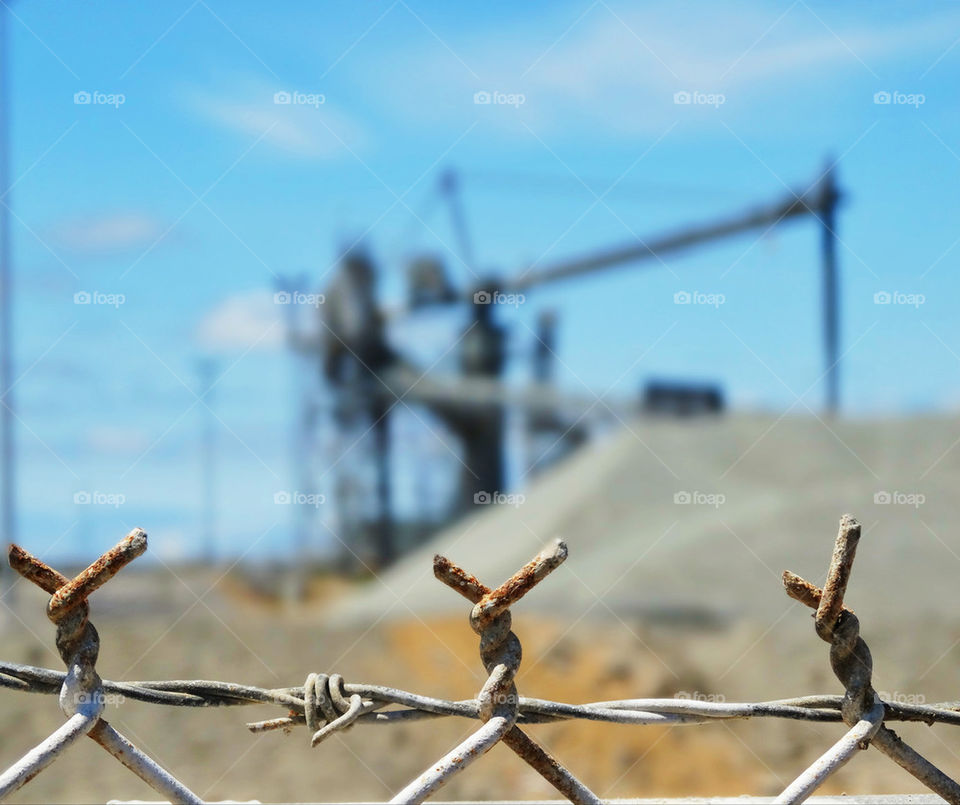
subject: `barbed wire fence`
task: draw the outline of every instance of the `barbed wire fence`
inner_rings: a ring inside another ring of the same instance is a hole
[[[567,545],[557,540],[495,590],[442,556],[434,557],[434,575],[473,604],[469,623],[480,639],[480,657],[488,676],[476,699],[452,701],[374,684],[347,683],[339,674],[309,673],[301,686],[269,689],[219,681],[191,680],[115,682],[101,679],[95,670],[100,638],[89,618],[88,597],[147,548],[147,534],[138,528],[71,580],[16,545],[10,547],[9,562],[15,571],[51,595],[46,612],[56,627],[56,645],[67,672],[0,661],[0,687],[28,693],[57,694],[66,723],[0,775],[0,802],[30,781],[86,734],[171,803],[201,803],[202,799],[113,728],[102,716],[107,695],[163,706],[198,707],[269,705],[285,708],[287,715],[246,724],[255,733],[306,726],[313,748],[333,734],[359,724],[387,725],[452,716],[481,720],[479,728],[395,795],[392,803],[421,803],[501,741],[573,803],[598,803],[602,800],[526,733],[526,726],[576,719],[633,725],[698,725],[729,719],[770,718],[843,723],[850,729],[788,786],[774,802],[801,803],[848,761],[869,747],[877,749],[946,801],[960,804],[960,785],[896,735],[886,724],[897,721],[960,725],[960,701],[925,705],[883,700],[871,686],[872,656],[860,633],[858,617],[844,605],[844,597],[861,531],[860,524],[847,514],[842,518],[824,589],[786,570],[782,578],[787,595],[815,610],[815,633],[830,645],[831,668],[844,687],[844,695],[815,695],[774,701],[734,703],[676,699],[632,699],[575,704],[519,696],[514,680],[521,661],[521,644],[512,627],[510,608],[567,558]]]

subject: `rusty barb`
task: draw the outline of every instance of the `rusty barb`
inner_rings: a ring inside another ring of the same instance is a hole
[[[28,693],[59,694],[66,721],[57,731],[0,775],[0,800],[24,785],[84,734],[91,737],[162,795],[174,802],[200,802],[199,798],[101,719],[105,694],[161,706],[198,707],[265,705],[284,708],[286,716],[246,724],[250,732],[291,731],[294,726],[306,725],[312,747],[357,724],[387,725],[447,717],[480,720],[479,728],[394,796],[394,802],[421,802],[501,741],[568,799],[578,803],[596,803],[598,798],[525,732],[527,726],[579,719],[612,724],[674,726],[701,725],[731,719],[774,718],[846,724],[842,737],[784,789],[776,802],[801,803],[857,753],[874,746],[947,801],[960,804],[960,786],[888,729],[889,721],[960,725],[960,705],[955,702],[924,705],[882,700],[872,687],[872,655],[861,636],[858,616],[843,604],[862,530],[855,518],[843,516],[823,590],[789,571],[782,574],[786,594],[813,610],[816,634],[830,645],[830,663],[844,690],[843,695],[816,695],[764,702],[697,701],[683,698],[631,699],[574,704],[519,696],[515,682],[523,651],[512,626],[511,607],[568,558],[566,545],[557,539],[495,590],[448,559],[438,555],[433,562],[436,577],[471,602],[469,623],[479,637],[479,654],[488,676],[475,699],[452,701],[375,684],[349,683],[340,674],[309,673],[301,686],[270,689],[219,681],[187,680],[120,682],[99,679],[95,667],[100,640],[89,618],[89,596],[146,549],[146,534],[137,528],[72,581],[17,546],[10,547],[10,566],[52,596],[46,612],[57,628],[57,646],[67,668],[66,672],[0,661],[0,687]]]
[[[841,712],[844,721],[851,728],[845,737],[824,754],[781,794],[778,802],[801,802],[831,774],[853,757],[856,752],[874,746],[948,802],[960,805],[960,785],[899,738],[897,734],[884,725],[885,708],[872,686],[872,655],[860,632],[859,621],[855,613],[843,605],[861,532],[861,524],[849,515],[844,515],[841,520],[825,584],[822,590],[795,574],[785,571],[782,579],[787,595],[815,610],[815,630],[820,638],[831,644],[830,660],[833,671],[845,688]]]
[[[104,707],[105,695],[102,681],[94,668],[100,648],[98,632],[88,618],[90,608],[86,599],[147,548],[147,533],[136,527],[120,542],[71,580],[17,545],[10,545],[8,557],[10,566],[21,575],[51,595],[46,614],[57,627],[57,648],[67,668],[60,690],[60,706],[68,720],[61,728],[0,775],[0,801],[31,780],[79,738],[88,735],[154,789],[174,802],[202,802],[200,798],[144,754],[100,717]]]
[[[558,538],[496,589],[490,590],[474,576],[444,557],[437,555],[434,560],[434,575],[474,604],[470,617],[470,625],[481,637],[480,656],[489,676],[477,697],[478,713],[485,724],[396,795],[392,802],[422,802],[500,741],[508,746],[570,801],[578,803],[595,803],[601,801],[544,749],[517,726],[519,699],[514,679],[520,663],[522,652],[519,640],[511,629],[512,620],[509,608],[563,562],[568,556],[567,546]]]
[[[47,607],[47,614],[55,624],[71,611],[86,601],[87,597],[113,577],[118,571],[145,552],[147,548],[147,533],[139,528],[134,528],[122,541],[105,553],[95,562],[73,579],[54,591]]]
[[[566,560],[568,553],[567,546],[558,538],[495,590],[485,592],[480,600],[475,602],[475,606],[471,614],[471,624],[478,633],[488,626],[512,605],[518,601],[537,584]],[[457,567],[442,557],[436,556],[434,562],[435,575],[442,581],[449,584],[443,576],[438,573],[438,564],[446,563],[451,569]],[[450,585],[460,593],[459,587]]]

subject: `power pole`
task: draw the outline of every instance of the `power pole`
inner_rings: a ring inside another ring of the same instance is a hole
[[[389,413],[390,407],[378,393],[379,389],[373,389],[374,400],[370,415],[373,420],[374,453],[376,465],[376,479],[375,483],[377,504],[376,517],[374,524],[374,540],[377,559],[377,569],[384,569],[394,562],[397,556],[396,529],[393,513],[392,479],[391,470],[391,434]]]
[[[440,191],[447,198],[453,228],[457,242],[461,260],[468,270],[472,271],[474,266],[474,254],[466,221],[466,217],[460,193],[459,175],[452,169],[448,169],[440,176]]]
[[[216,560],[217,552],[216,457],[216,418],[212,409],[213,397],[213,389],[216,379],[217,365],[214,359],[206,358],[198,362],[198,371],[204,404],[202,433],[200,442],[201,446],[202,534],[202,560],[210,565]]]
[[[9,208],[10,176],[10,65],[8,21],[9,9],[6,5],[0,11],[0,438],[3,442],[0,454],[0,525],[3,531],[2,539],[7,543],[16,541],[16,503],[15,452],[13,438],[12,357],[12,300],[10,222]],[[0,564],[0,587],[8,591],[12,586],[12,574],[5,561]],[[14,603],[7,592],[8,607]]]
[[[839,409],[840,397],[838,365],[839,357],[839,304],[838,273],[836,257],[836,210],[840,197],[832,165],[828,167],[821,180],[821,242],[823,277],[823,316],[825,361],[826,395],[825,408],[828,415],[836,415]]]
[[[306,383],[308,371],[304,364],[304,340],[297,303],[298,294],[303,294],[308,286],[307,274],[277,277],[275,284],[278,293],[275,300],[286,299],[283,308],[287,343],[291,348],[291,379],[290,392],[293,410],[290,437],[291,493],[315,494],[310,467],[309,444],[313,418],[311,401]],[[291,504],[292,554],[290,561],[290,575],[286,594],[293,602],[303,599],[307,591],[307,557],[311,524],[311,513],[307,505],[299,505]]]

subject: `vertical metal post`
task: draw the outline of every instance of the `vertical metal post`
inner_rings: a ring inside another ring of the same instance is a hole
[[[16,542],[16,510],[15,448],[13,440],[12,354],[12,298],[10,223],[9,207],[10,201],[10,72],[11,60],[9,51],[8,10],[5,5],[0,11],[0,439],[3,443],[0,458],[0,523],[3,542]],[[0,588],[6,591],[12,579],[6,561],[0,564]],[[8,597],[8,606],[13,603]]]
[[[448,408],[445,416],[449,425],[457,432],[463,446],[460,498],[461,511],[470,511],[476,502],[478,493],[492,496],[506,489],[506,436],[505,432],[506,408],[503,403],[492,402],[460,409]],[[507,356],[506,344],[507,328],[496,321],[496,304],[473,302],[473,323],[463,335],[459,344],[461,373],[466,377],[478,377],[502,382]],[[496,291],[496,284],[479,289],[478,293],[490,295]]]
[[[378,568],[385,568],[392,564],[396,557],[391,476],[391,444],[389,408],[383,400],[377,396],[370,412],[373,419],[374,452],[376,464],[376,488],[377,508],[374,537]]]
[[[839,332],[840,322],[838,280],[838,273],[836,257],[836,210],[839,197],[834,172],[832,166],[827,168],[821,180],[820,204],[822,265],[823,273],[823,312],[826,394],[826,412],[834,416],[838,411],[840,402],[839,375]]]
[[[214,413],[210,410],[213,400],[213,389],[216,373],[216,362],[211,359],[204,359],[198,364],[203,400],[205,404],[203,428],[201,441],[202,505],[202,542],[203,560],[211,564],[216,560],[217,552],[216,458],[216,425]]]
[[[290,349],[291,384],[290,388],[293,410],[290,438],[291,493],[315,494],[309,456],[309,440],[312,424],[312,403],[306,381],[308,370],[304,363],[304,340],[297,306],[297,295],[304,292],[308,282],[306,274],[278,277],[275,286],[279,292],[278,300],[285,294],[287,298],[283,308],[287,343]],[[289,580],[284,594],[292,601],[302,600],[307,591],[308,574],[307,559],[312,513],[308,505],[291,505],[292,550]]]
[[[465,213],[459,191],[459,177],[453,169],[448,169],[440,176],[440,189],[448,201],[452,224],[462,260],[468,270],[472,272],[474,267],[474,254],[467,226]]]

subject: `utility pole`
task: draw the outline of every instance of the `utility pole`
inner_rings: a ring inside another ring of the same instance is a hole
[[[216,456],[216,418],[212,409],[213,397],[213,388],[216,381],[217,365],[215,359],[205,358],[198,361],[198,372],[200,380],[202,399],[204,403],[201,443],[202,536],[202,558],[205,563],[211,564],[216,560],[217,554]]]
[[[474,254],[469,234],[461,196],[459,178],[454,169],[448,169],[440,176],[440,191],[448,201],[452,224],[457,242],[461,260],[470,272],[474,269]]]
[[[375,483],[377,506],[376,518],[374,522],[374,539],[378,569],[384,569],[394,562],[397,556],[396,529],[392,508],[393,504],[391,466],[391,434],[389,413],[390,407],[375,388],[373,392],[374,403],[371,409],[371,416],[373,423],[374,452],[376,464],[376,479]]]
[[[277,277],[275,284],[277,291],[275,301],[283,306],[286,340],[291,349],[291,379],[290,392],[293,408],[290,436],[291,496],[295,493],[313,494],[308,451],[309,436],[312,424],[312,411],[306,384],[307,371],[302,358],[304,351],[304,339],[298,313],[298,295],[305,293],[308,281],[306,274]],[[294,601],[300,600],[306,595],[307,581],[307,556],[311,515],[308,505],[297,505],[294,500],[291,505],[292,552],[291,561],[291,574],[286,594]]]
[[[9,8],[5,5],[0,10],[0,438],[2,445],[0,452],[0,522],[3,542],[16,542],[16,506],[15,449],[13,441],[12,354],[12,305],[11,256],[9,198],[11,180],[10,175],[10,95]],[[12,587],[12,573],[5,562],[1,562],[0,588],[7,593],[7,605],[12,606],[13,602],[9,591]]]
[[[836,210],[840,198],[832,165],[828,166],[821,180],[821,242],[823,277],[823,314],[826,391],[825,409],[829,415],[836,415],[839,409],[840,399],[838,364],[839,358],[839,304],[838,273],[836,257]]]

